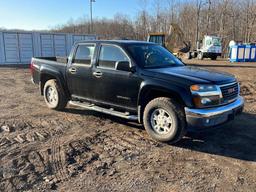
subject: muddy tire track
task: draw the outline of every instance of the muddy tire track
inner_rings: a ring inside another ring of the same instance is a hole
[[[244,114],[231,124],[225,125],[225,130],[214,131],[205,135],[200,133],[197,137],[188,136],[179,144],[174,146],[158,143],[151,140],[141,126],[122,120],[98,113],[69,107],[63,112],[52,111],[45,106],[43,98],[39,96],[38,87],[31,84],[29,70],[25,69],[14,70],[10,69],[0,70],[0,191],[90,191],[94,192],[103,191],[196,191],[255,191],[256,185],[255,165],[256,159],[256,154],[254,149],[256,133],[255,129],[256,99],[256,92],[255,69],[222,67],[217,69],[227,71],[235,74],[241,83],[241,91],[246,101]],[[202,63],[212,62],[205,59]]]

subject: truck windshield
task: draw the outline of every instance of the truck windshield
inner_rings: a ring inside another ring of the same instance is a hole
[[[143,45],[139,44],[141,45],[130,45],[128,46],[128,50],[138,65],[139,65],[144,68],[157,68],[175,66],[183,66],[184,64],[176,57],[162,46],[158,45],[147,44]]]
[[[213,45],[216,46],[221,46],[221,40],[218,38],[213,38]]]
[[[162,35],[152,35],[151,37],[150,35],[149,42],[152,42],[162,46],[164,46],[164,42],[163,44],[164,40],[164,36]]]

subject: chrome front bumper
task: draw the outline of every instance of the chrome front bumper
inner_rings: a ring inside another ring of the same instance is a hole
[[[237,100],[227,105],[218,107],[203,109],[197,109],[185,108],[185,111],[187,123],[189,128],[196,129],[211,127],[213,127],[219,125],[235,118],[233,117],[239,114],[243,111],[244,104],[244,100],[240,95]]]

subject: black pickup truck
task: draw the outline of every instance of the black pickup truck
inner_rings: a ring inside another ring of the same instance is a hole
[[[76,43],[73,48],[68,58],[32,58],[31,66],[32,80],[35,84],[39,84],[40,90],[48,107],[57,110],[61,110],[65,108],[68,102],[72,105],[105,113],[136,121],[143,124],[149,135],[156,140],[164,142],[169,142],[173,143],[179,141],[187,131],[201,131],[224,123],[234,118],[234,116],[242,112],[244,104],[244,99],[239,95],[240,90],[238,82],[232,75],[189,66],[187,66],[166,49],[153,43],[134,41],[101,41],[85,41]]]

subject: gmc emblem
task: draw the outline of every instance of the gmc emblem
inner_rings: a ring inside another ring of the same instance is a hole
[[[228,92],[229,94],[235,92],[235,88],[232,88],[228,89]]]

